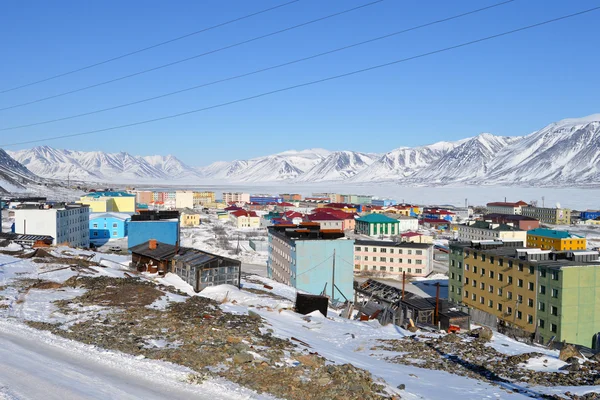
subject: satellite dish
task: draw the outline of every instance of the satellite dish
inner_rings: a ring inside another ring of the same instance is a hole
[[[556,208],[559,209],[557,208],[561,208],[561,206],[559,202],[556,203]]]

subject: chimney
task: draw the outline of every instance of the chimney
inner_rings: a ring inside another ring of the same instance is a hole
[[[149,242],[149,249],[151,250],[155,250],[157,248],[158,244],[157,240],[155,239],[150,239]]]

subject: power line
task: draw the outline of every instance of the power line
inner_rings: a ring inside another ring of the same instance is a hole
[[[69,116],[39,122],[4,128],[0,128],[0,131],[5,131],[37,126],[62,121],[68,120],[122,108],[190,91],[237,79],[276,69],[313,59],[338,52],[395,36],[459,18],[480,12],[516,1],[517,0],[508,0],[499,3],[438,20],[377,37],[338,48],[306,57],[242,74],[186,88],[172,92],[115,106]]]
[[[286,91],[309,86],[366,72],[437,54],[512,34],[545,25],[581,15],[600,9],[600,6],[530,25],[493,35],[436,50],[405,58],[333,76],[303,83],[235,100],[185,112],[116,126],[71,134],[55,136],[46,138],[0,145],[0,147],[4,147],[27,144],[72,137],[87,135],[136,126],[183,116],[223,107],[259,98]]]
[[[302,27],[318,22],[335,17],[373,5],[383,2],[384,0],[376,0],[371,2],[339,12],[322,17],[299,24],[286,28],[226,46],[172,62],[148,69],[140,71],[102,82],[95,84],[49,96],[3,108],[0,108],[1,111],[17,108],[76,93],[112,83],[158,70],[189,61],[202,57],[246,44],[273,36]]]
[[[299,2],[300,0],[294,0],[279,5],[262,10],[240,17],[199,30],[143,48],[95,63],[66,72],[36,81],[0,91],[0,94],[6,93],[52,80],[79,72],[99,66],[149,50],[187,38],[196,35],[237,22],[277,9]]]

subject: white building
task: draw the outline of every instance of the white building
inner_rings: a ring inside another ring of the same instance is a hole
[[[522,208],[528,204],[522,201],[519,201],[515,203],[507,202],[497,202],[487,203],[486,207],[488,214],[501,214],[518,215],[522,214]]]
[[[90,210],[88,205],[76,204],[62,204],[56,206],[42,205],[32,208],[27,208],[15,209],[15,233],[20,234],[47,235],[52,237],[54,245],[65,243],[72,247],[89,247],[89,218]]]
[[[527,231],[518,228],[510,225],[502,224],[498,224],[482,221],[472,221],[462,225],[457,225],[458,241],[489,240],[509,240],[522,241],[524,244],[527,243]]]
[[[223,192],[222,195],[222,200],[226,203],[249,203],[250,201],[250,194],[248,193],[236,192]]]
[[[189,208],[190,209],[194,208],[194,192],[192,191],[176,191],[175,204],[175,208],[181,209],[185,208]]]
[[[400,215],[396,217],[393,217],[398,220],[399,224],[399,228],[398,231],[400,232],[413,231],[417,231],[419,228],[418,219],[413,217],[409,217]]]

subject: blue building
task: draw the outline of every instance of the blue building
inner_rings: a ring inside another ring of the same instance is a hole
[[[344,234],[340,231],[321,230],[319,224],[309,223],[304,223],[294,227],[286,226],[273,226],[268,228],[269,254],[267,265],[268,277],[291,286],[297,289],[313,294],[320,294],[324,291],[329,297],[334,289],[333,300],[342,302],[346,300],[353,301],[354,260],[354,240],[344,238]],[[335,279],[333,269],[335,264]],[[335,284],[335,289],[332,284],[332,280]]]
[[[139,215],[133,215],[131,219],[128,223],[128,249],[153,239],[159,242],[174,245],[178,244],[180,239],[179,232],[180,230],[179,211],[141,211]]]
[[[282,203],[284,199],[280,196],[260,195],[251,195],[250,198],[250,202],[259,204],[264,205],[271,203]]]
[[[600,211],[582,211],[580,214],[580,219],[583,220],[595,220],[599,218],[600,218]]]
[[[105,244],[110,239],[114,239],[127,237],[128,233],[128,223],[132,217],[128,214],[116,213],[91,213],[89,219],[90,242],[97,246]]]
[[[396,200],[390,199],[372,199],[371,202],[372,205],[386,207],[392,206],[397,204]]]

